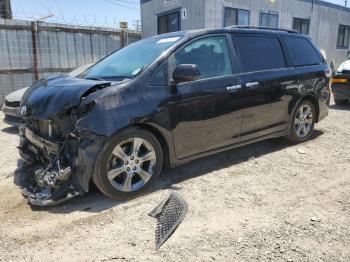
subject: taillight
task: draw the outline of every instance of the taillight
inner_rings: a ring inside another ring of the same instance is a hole
[[[344,84],[348,83],[348,79],[340,78],[333,78],[332,80],[332,84]]]

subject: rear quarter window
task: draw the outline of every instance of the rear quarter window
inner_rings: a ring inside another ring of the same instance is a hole
[[[242,66],[244,72],[251,72],[267,70],[283,68],[286,66],[285,60],[280,41],[277,37],[253,36],[247,36],[233,35],[233,38],[236,43]]]
[[[321,63],[322,62],[321,58],[319,54],[315,48],[308,39],[295,37],[284,37],[284,42],[288,50],[289,54],[291,57],[293,65],[297,67],[299,66],[303,66],[316,65]]]

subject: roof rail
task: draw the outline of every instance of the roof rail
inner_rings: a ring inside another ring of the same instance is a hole
[[[266,30],[279,31],[298,34],[300,33],[296,31],[291,29],[279,28],[268,27],[256,26],[234,25],[236,26],[230,26],[225,28],[229,29],[233,28],[242,29],[261,29]]]

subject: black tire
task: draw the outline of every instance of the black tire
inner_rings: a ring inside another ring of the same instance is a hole
[[[293,115],[292,120],[290,124],[289,131],[289,135],[285,137],[288,140],[293,143],[301,143],[307,141],[311,136],[314,130],[315,121],[317,116],[316,113],[315,106],[311,101],[306,99],[306,100],[301,101],[296,108],[296,109]],[[300,137],[297,132],[295,127],[296,125],[296,118],[300,108],[304,107],[305,105],[311,107],[312,113],[312,120],[311,129],[308,134],[303,137]]]
[[[161,145],[155,136],[150,132],[146,130],[139,128],[133,128],[135,127],[126,129],[114,136],[109,139],[106,144],[101,151],[97,159],[94,172],[92,178],[94,183],[99,190],[110,198],[118,200],[126,200],[134,198],[141,195],[145,194],[150,191],[152,187],[157,180],[162,170],[163,162],[163,154]],[[133,138],[141,138],[145,140],[153,146],[156,157],[156,162],[153,169],[153,173],[151,177],[148,182],[144,184],[142,188],[134,191],[126,192],[119,190],[113,186],[107,176],[107,165],[111,155],[115,147],[121,142]]]
[[[334,99],[335,104],[338,105],[344,105],[348,103],[348,100],[344,100]]]

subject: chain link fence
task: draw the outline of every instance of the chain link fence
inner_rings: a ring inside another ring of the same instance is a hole
[[[141,38],[140,32],[135,31],[118,29],[103,27],[91,27],[39,22],[32,22],[20,20],[0,20],[0,105],[3,104],[5,96],[10,93],[21,88],[31,85],[34,81],[50,74],[67,73],[83,65],[94,63],[110,53]]]

